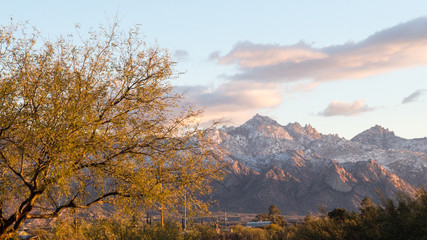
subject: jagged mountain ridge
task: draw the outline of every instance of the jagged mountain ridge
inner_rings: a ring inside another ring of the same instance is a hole
[[[394,133],[377,126],[363,132],[350,140],[331,134],[325,135],[320,133],[309,125],[303,127],[297,123],[293,123],[283,126],[270,118],[258,114],[239,127],[225,127],[218,129],[211,134],[217,145],[227,151],[229,156],[248,167],[258,171],[273,164],[280,164],[287,157],[286,150],[300,150],[334,160],[340,163],[374,160],[403,179],[416,186],[421,186],[427,182],[423,180],[426,175],[427,157],[427,138],[408,140],[394,136]],[[388,140],[384,142],[384,134],[372,134],[372,129],[379,129],[388,136]]]
[[[261,212],[268,208],[270,204],[275,204],[284,214],[298,214],[303,215],[318,211],[318,206],[323,205],[329,209],[336,207],[344,207],[351,210],[357,209],[358,205],[364,197],[369,197],[379,204],[380,200],[377,190],[381,191],[386,197],[393,197],[395,193],[403,189],[408,194],[412,195],[416,192],[413,187],[372,160],[364,162],[352,162],[341,165],[332,160],[309,154],[303,151],[295,151],[287,150],[290,157],[281,167],[273,165],[259,172],[253,170],[236,161],[232,162],[232,167],[223,182],[218,182],[213,186],[216,190],[211,196],[220,203],[218,209],[239,212]]]
[[[211,135],[218,146],[225,150],[227,158],[233,163],[231,168],[223,183],[216,183],[217,192],[213,194],[213,198],[219,201],[221,209],[227,209],[233,211],[256,212],[265,205],[272,204],[285,207],[282,211],[296,213],[306,213],[317,210],[319,204],[325,204],[329,207],[346,207],[350,209],[356,209],[362,198],[367,196],[379,202],[377,190],[389,197],[399,191],[414,195],[414,187],[422,186],[427,183],[427,153],[422,149],[427,149],[427,143],[424,144],[423,139],[416,140],[408,140],[397,137],[393,133],[381,127],[377,126],[358,135],[350,141],[335,135],[324,135],[309,125],[303,126],[297,123],[291,123],[285,126],[281,125],[274,120],[258,114],[239,127],[224,127],[213,131]],[[409,144],[416,141],[416,147]]]
[[[427,153],[427,138],[407,139],[402,138],[395,135],[394,132],[384,128],[378,125],[377,125],[357,135],[350,140],[353,142],[359,142],[359,143],[377,146],[384,150],[391,149],[399,149],[412,151],[417,152],[422,152]]]

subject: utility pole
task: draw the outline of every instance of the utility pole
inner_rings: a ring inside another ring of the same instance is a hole
[[[187,224],[187,202],[186,191],[184,194],[184,201],[185,199],[184,204],[184,231],[186,230]]]
[[[149,213],[147,210],[146,223],[148,226],[149,224]]]
[[[164,227],[164,206],[162,201],[160,208],[161,212],[161,226]]]
[[[159,177],[158,177],[160,185],[160,190],[162,194],[163,192],[163,186],[162,169],[162,165],[159,165],[158,168],[158,173]],[[165,200],[161,199],[160,207],[161,217],[160,215],[161,221],[161,226],[164,227],[164,205],[163,201]]]

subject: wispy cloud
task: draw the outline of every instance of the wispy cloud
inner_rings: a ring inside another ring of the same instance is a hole
[[[242,68],[251,68],[275,65],[283,63],[300,63],[306,61],[318,59],[323,59],[327,57],[327,54],[321,52],[311,48],[310,46],[302,42],[291,46],[284,46],[269,44],[254,44],[248,41],[237,43],[232,51],[225,56],[219,59],[218,63],[226,65],[233,64],[237,64]]]
[[[209,61],[215,61],[219,59],[220,59],[221,55],[220,56],[220,51],[215,51],[211,53],[208,58]]]
[[[358,115],[365,112],[373,111],[375,108],[369,106],[365,104],[364,100],[360,99],[353,102],[344,102],[334,101],[329,104],[323,111],[319,113],[319,115],[328,117],[333,116],[353,116]]]
[[[427,90],[425,89],[419,89],[417,90],[408,96],[406,97],[402,100],[402,104],[406,104],[408,103],[417,101],[421,96],[427,93]]]
[[[228,54],[219,57],[217,53],[212,54],[212,59],[218,59],[217,63],[223,65],[237,65],[240,72],[234,75],[225,76],[230,80],[242,80],[280,82],[293,82],[310,80],[314,82],[363,78],[389,72],[399,69],[423,65],[427,65],[427,21],[427,17],[422,17],[378,32],[359,42],[352,42],[321,48],[315,48],[303,42],[292,45],[256,44],[249,42],[238,42]]]
[[[174,59],[175,59],[179,61],[184,61],[188,60],[189,56],[189,54],[186,50],[180,49],[179,49],[173,52],[173,54]]]

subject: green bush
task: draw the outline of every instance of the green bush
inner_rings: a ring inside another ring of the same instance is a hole
[[[360,212],[348,212],[344,209],[335,209],[330,212],[318,217],[307,215],[303,224],[283,226],[279,224],[272,224],[266,228],[249,228],[239,225],[232,228],[233,232],[221,232],[217,233],[215,227],[203,225],[197,225],[183,233],[180,223],[167,221],[164,227],[157,224],[153,226],[135,226],[135,222],[113,219],[104,219],[92,222],[70,221],[57,221],[52,230],[48,231],[39,231],[40,239],[77,240],[105,239],[148,240],[253,240],[310,240],[314,239],[335,240],[366,240],[370,239],[387,240],[401,239],[416,240],[427,240],[427,194],[425,190],[420,190],[417,198],[401,197],[396,200],[389,199],[385,201],[382,206],[376,206],[368,199],[364,199],[361,204]]]

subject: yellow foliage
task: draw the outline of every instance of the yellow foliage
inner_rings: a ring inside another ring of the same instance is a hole
[[[139,206],[148,207],[176,208],[186,198],[187,208],[205,209],[206,205],[195,197],[209,192],[209,180],[222,178],[222,163],[213,150],[204,130],[200,130],[196,121],[202,112],[182,107],[182,96],[174,91],[168,80],[174,76],[173,63],[167,51],[156,46],[149,47],[140,39],[137,28],[126,33],[120,32],[117,25],[91,33],[88,40],[80,39],[82,44],[76,45],[71,38],[61,38],[53,43],[45,39],[36,31],[28,35],[22,26],[12,24],[0,28],[0,239],[6,232],[15,231],[25,219],[57,217],[60,212],[68,208],[86,208],[97,203],[109,202],[133,210]]]

